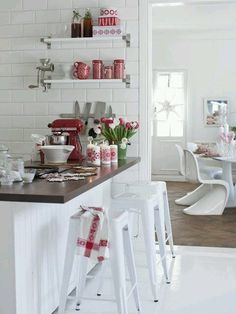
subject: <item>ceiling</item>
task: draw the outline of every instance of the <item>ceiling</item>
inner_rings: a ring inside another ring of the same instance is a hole
[[[201,4],[174,6],[169,6],[163,7],[153,6],[153,30],[192,30],[231,29],[236,29],[236,4],[230,4],[207,4],[203,5]]]

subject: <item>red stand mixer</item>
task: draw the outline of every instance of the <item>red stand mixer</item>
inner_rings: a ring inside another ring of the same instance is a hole
[[[69,157],[69,160],[77,161],[81,162],[84,158],[82,154],[82,146],[80,141],[79,134],[82,130],[84,126],[83,122],[79,119],[57,119],[48,125],[51,129],[53,134],[54,133],[59,132],[68,133],[69,139],[68,145],[72,145],[75,147]]]

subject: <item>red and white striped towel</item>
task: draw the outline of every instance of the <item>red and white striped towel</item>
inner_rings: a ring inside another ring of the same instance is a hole
[[[77,240],[77,253],[79,254],[101,262],[105,259],[109,258],[109,253],[108,230],[108,221],[106,213],[104,209],[99,207],[89,207],[81,206],[81,210],[79,214],[80,220],[80,225],[79,232]]]

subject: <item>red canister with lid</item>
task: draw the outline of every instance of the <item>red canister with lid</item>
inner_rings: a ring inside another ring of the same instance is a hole
[[[125,64],[124,59],[118,59],[114,60],[114,78],[117,79],[124,79],[125,71]]]
[[[94,60],[92,61],[93,67],[93,79],[103,79],[103,61],[101,60]]]

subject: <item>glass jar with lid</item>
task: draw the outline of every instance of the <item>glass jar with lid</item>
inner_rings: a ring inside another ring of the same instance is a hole
[[[12,157],[11,159],[12,167],[12,171],[15,171],[19,173],[21,177],[23,176],[24,172],[24,162],[23,157]]]
[[[0,167],[5,168],[6,165],[6,161],[8,156],[8,149],[9,151],[8,147],[3,144],[0,144]]]

